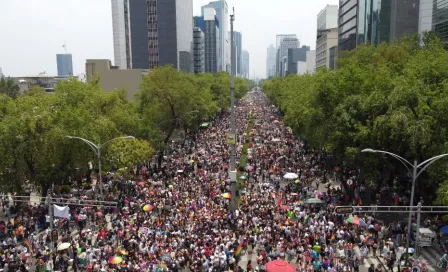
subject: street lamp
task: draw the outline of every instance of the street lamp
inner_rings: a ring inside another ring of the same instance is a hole
[[[133,136],[127,136],[117,137],[110,140],[101,145],[100,143],[96,144],[86,139],[80,137],[72,136],[65,136],[65,138],[72,139],[77,139],[82,141],[90,146],[97,156],[98,160],[99,174],[99,181],[100,193],[101,197],[103,196],[103,192],[102,173],[101,156],[102,156],[101,152],[101,148],[116,140],[121,139],[135,139],[135,137]]]
[[[412,173],[412,185],[410,203],[410,211],[408,221],[408,228],[406,248],[406,253],[408,257],[409,246],[411,235],[412,213],[414,202],[415,184],[417,179],[426,168],[434,162],[439,159],[443,157],[448,156],[448,153],[439,155],[426,160],[418,164],[417,159],[415,159],[413,164],[399,155],[389,152],[380,150],[376,150],[369,148],[363,150],[360,152],[381,153],[386,154],[391,156],[395,158],[401,162],[405,166],[409,173]],[[416,238],[416,248],[418,248],[418,231],[417,229]],[[412,167],[412,172],[411,170]]]

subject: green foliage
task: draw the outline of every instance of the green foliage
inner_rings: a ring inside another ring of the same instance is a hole
[[[371,46],[361,46],[340,56],[337,70],[319,69],[315,74],[299,76],[291,75],[285,78],[276,78],[263,82],[262,89],[267,95],[281,110],[285,115],[285,123],[315,147],[324,147],[339,158],[355,165],[360,165],[366,176],[376,176],[384,165],[391,167],[397,166],[397,162],[387,157],[390,163],[384,164],[386,158],[378,155],[361,154],[360,149],[369,148],[389,151],[411,159],[423,160],[439,154],[448,152],[448,137],[447,133],[448,119],[448,53],[436,36],[427,34],[421,42],[416,35],[399,40],[390,45],[383,44],[377,47]],[[419,178],[420,182],[438,183],[448,178],[446,164],[435,164],[428,168],[428,173]],[[389,169],[393,171],[400,170],[404,174],[402,169]]]
[[[14,99],[15,97],[16,99],[19,95],[20,88],[16,82],[11,78],[0,77],[0,94],[4,94]]]

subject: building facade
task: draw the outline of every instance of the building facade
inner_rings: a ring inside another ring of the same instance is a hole
[[[383,42],[390,43],[397,39],[407,35],[411,35],[419,32],[420,27],[424,27],[421,23],[419,13],[421,7],[419,0],[359,0],[358,25],[358,37],[357,44],[362,44],[367,43],[377,45],[381,44]]]
[[[434,0],[433,11],[432,29],[438,34],[444,44],[448,44],[448,1],[446,0]]]
[[[279,72],[279,76],[283,77],[286,76],[286,73],[288,61],[287,59],[288,55],[288,49],[294,48],[298,48],[299,47],[299,43],[298,39],[294,37],[295,38],[283,38],[281,41],[278,53],[278,59],[280,60],[278,64],[280,67]]]
[[[338,27],[338,5],[326,5],[326,7],[319,12],[317,16],[317,28],[318,30],[322,30],[336,28]]]
[[[204,10],[207,8],[214,8],[216,12],[216,16],[220,27],[219,40],[219,44],[220,60],[218,64],[218,71],[225,71],[230,72],[230,36],[228,35],[229,23],[229,14],[227,2],[224,0],[217,0],[219,1],[210,2],[209,4],[202,6],[201,11],[202,9],[202,16],[204,16]]]
[[[358,29],[357,24],[357,20],[358,0],[340,0],[339,3],[338,28],[338,50],[341,51],[351,50],[355,48],[357,44],[357,33]]]
[[[204,14],[205,34],[205,72],[210,73],[214,73],[218,72],[219,64],[221,60],[220,59],[221,55],[219,49],[220,26],[217,18],[215,9],[211,8],[207,8],[203,10]]]
[[[286,74],[298,74],[299,70],[297,66],[299,61],[300,62],[306,62],[306,52],[310,50],[310,46],[305,46],[305,45],[300,48],[292,48],[288,49],[288,56],[287,58],[288,62]]]
[[[418,31],[419,35],[423,35],[424,32],[427,32],[433,30],[432,25],[433,20],[434,0],[420,0],[419,13],[419,18]],[[448,6],[448,1],[447,4]]]
[[[330,63],[329,52],[330,48],[338,45],[338,28],[334,28],[330,29],[318,30],[316,44],[316,69],[320,67],[325,67],[330,68]]]
[[[242,33],[240,32],[234,31],[234,35],[233,40],[234,38],[234,42],[235,48],[234,46],[235,54],[235,66],[236,66],[234,70],[236,73],[236,75],[241,75],[242,71]]]
[[[242,53],[242,72],[241,76],[244,78],[248,79],[249,77],[249,59],[250,61],[249,52],[247,50],[243,50]]]
[[[275,76],[276,66],[276,56],[277,48],[273,45],[271,44],[267,49],[266,68],[266,78],[270,78]]]
[[[193,32],[193,36],[194,46],[193,50],[194,62],[194,72],[195,74],[200,73],[204,73],[205,71],[205,36],[203,31],[198,27],[194,27]]]
[[[316,66],[316,50],[311,50],[306,52],[306,69],[308,74],[312,74],[315,72]]]
[[[87,81],[91,80],[94,75],[99,76],[99,83],[101,88],[105,91],[113,91],[119,89],[125,89],[127,93],[127,100],[135,100],[135,95],[140,88],[143,76],[147,73],[148,70],[140,69],[121,69],[117,66],[112,66],[110,61],[105,59],[91,59],[86,61],[86,73]]]
[[[2,68],[0,66],[0,78],[3,77]]]
[[[57,61],[57,65],[58,77],[68,77],[73,75],[73,71],[72,56],[71,54],[58,54],[56,55]]]
[[[276,53],[276,62],[275,67],[276,65],[275,75],[277,76],[281,76],[282,67],[284,67],[283,63],[283,59],[287,53],[284,53],[282,57],[281,46],[281,44],[284,38],[296,38],[296,35],[294,34],[278,34],[280,35],[276,35],[276,48],[277,52]],[[297,47],[299,46],[298,44]]]
[[[329,69],[333,70],[336,69],[336,62],[338,55],[338,50],[337,45],[329,48]]]
[[[192,16],[193,12],[193,4],[191,0],[112,0],[112,6],[114,53],[115,64],[122,69],[152,69],[159,66],[172,65],[178,69],[187,72],[193,72],[193,20]]]

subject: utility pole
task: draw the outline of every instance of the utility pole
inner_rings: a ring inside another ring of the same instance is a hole
[[[417,257],[419,257],[420,252],[419,247],[420,249],[419,242],[419,238],[420,232],[419,234],[420,224],[421,211],[422,203],[420,202],[418,203],[417,214],[417,224],[415,240],[415,247],[414,245],[415,255]]]
[[[234,40],[234,36],[233,23],[235,19],[235,14],[230,15],[231,35],[231,47],[230,45],[231,51],[231,75],[230,73],[231,81],[231,85],[230,89],[231,93],[231,133],[233,140],[231,144],[230,173],[229,172],[231,187],[231,195],[230,206],[232,214],[232,217],[236,209],[236,148],[236,142],[237,136],[236,138],[235,117],[235,100],[234,96],[235,82],[234,76],[235,72],[235,59]]]

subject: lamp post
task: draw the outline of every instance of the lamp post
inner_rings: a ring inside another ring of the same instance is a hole
[[[369,149],[364,149],[360,152],[381,153],[386,154],[391,156],[395,158],[401,162],[405,166],[409,173],[412,173],[412,185],[410,203],[410,209],[408,221],[408,228],[406,248],[406,255],[408,260],[409,253],[408,253],[411,235],[413,207],[414,203],[415,185],[417,179],[426,168],[434,162],[439,159],[443,157],[448,156],[448,153],[439,155],[426,160],[418,164],[417,159],[412,163],[400,156],[396,154],[389,152],[380,150],[376,150],[368,148]],[[418,235],[418,228],[417,230],[417,237]],[[418,247],[417,243],[415,247]],[[416,242],[418,241],[416,238]],[[412,172],[411,170],[412,167]]]
[[[121,139],[135,139],[135,137],[133,136],[127,136],[117,137],[112,139],[108,141],[103,144],[97,143],[99,144],[94,144],[93,142],[83,138],[74,136],[65,136],[65,138],[72,139],[77,139],[82,141],[90,146],[97,156],[98,160],[99,175],[99,179],[100,194],[101,198],[103,195],[103,191],[102,174],[101,155],[102,157],[101,148],[116,140]]]
[[[234,36],[233,23],[235,19],[235,15],[233,13],[230,17],[231,32],[230,35],[231,43],[230,47],[231,51],[231,71],[230,75],[231,81],[231,85],[230,89],[231,93],[231,133],[233,136],[235,141],[231,144],[230,167],[230,172],[231,194],[230,207],[232,214],[232,219],[234,213],[236,209],[236,141],[235,114],[235,99],[234,95],[235,85],[235,81],[234,77],[235,71],[235,55],[234,40]]]

